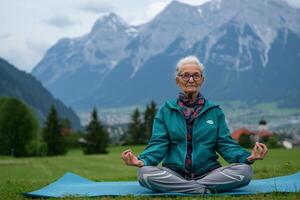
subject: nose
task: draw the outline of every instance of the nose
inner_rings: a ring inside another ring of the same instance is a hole
[[[195,81],[193,77],[194,76],[190,76],[188,82],[193,82]],[[192,80],[193,81],[191,81],[191,80]]]

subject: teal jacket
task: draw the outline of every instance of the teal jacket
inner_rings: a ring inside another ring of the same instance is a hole
[[[206,100],[204,105],[194,122],[193,129],[193,135],[192,146],[193,150],[192,155],[192,173],[201,175],[206,173],[213,169],[221,166],[217,160],[218,158],[217,151],[228,163],[247,163],[247,158],[250,154],[235,142],[230,135],[230,132],[226,124],[224,114],[218,105],[213,104]],[[185,161],[187,150],[187,142],[186,135],[187,127],[185,118],[181,112],[176,99],[165,102],[155,117],[153,127],[152,135],[148,145],[144,151],[139,155],[139,159],[143,161],[146,166],[157,166],[163,159],[163,166],[170,168],[180,173],[184,173],[185,169]]]

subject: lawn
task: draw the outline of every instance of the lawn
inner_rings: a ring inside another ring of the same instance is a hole
[[[94,155],[86,156],[79,150],[72,150],[65,156],[33,158],[24,158],[0,157],[0,199],[26,199],[20,193],[34,190],[44,186],[55,180],[61,176],[66,172],[73,172],[90,179],[98,181],[127,181],[136,179],[136,168],[125,166],[120,158],[120,153],[128,147],[111,147],[108,155]],[[286,175],[300,171],[300,149],[287,150],[279,149],[271,149],[267,158],[263,161],[258,161],[253,165],[255,174],[255,178],[264,178],[276,176]],[[275,199],[300,199],[300,193],[292,194],[273,193],[265,195],[254,195],[235,197],[221,197],[205,198],[208,199]],[[89,198],[91,199],[151,199],[147,197],[136,198],[129,196],[128,197],[108,198]],[[138,153],[143,150],[144,146],[135,146],[131,149]],[[163,198],[160,199],[195,199],[197,197]],[[72,198],[68,197],[63,199],[75,199],[79,200],[88,198]],[[158,197],[153,199],[159,199]]]

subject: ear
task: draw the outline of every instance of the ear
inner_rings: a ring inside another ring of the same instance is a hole
[[[176,85],[178,86],[180,81],[178,76],[176,76]]]

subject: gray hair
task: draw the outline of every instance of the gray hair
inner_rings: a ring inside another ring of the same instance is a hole
[[[176,68],[175,76],[178,76],[181,71],[182,66],[189,63],[194,63],[198,65],[199,67],[200,72],[203,73],[204,73],[204,67],[203,65],[196,56],[192,55],[191,55],[180,59],[177,63]]]

